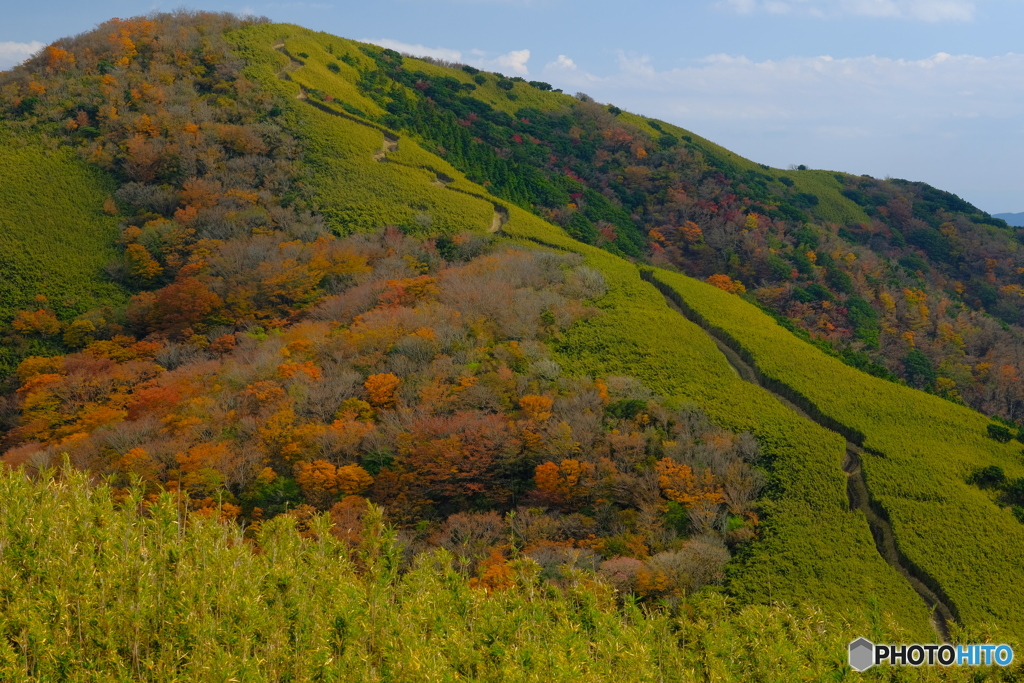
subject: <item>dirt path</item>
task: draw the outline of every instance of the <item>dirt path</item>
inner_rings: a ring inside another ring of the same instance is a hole
[[[882,557],[902,575],[925,602],[931,611],[931,620],[933,627],[943,642],[950,642],[949,625],[955,621],[950,609],[931,589],[912,572],[911,567],[899,550],[890,523],[875,510],[870,501],[870,495],[861,466],[863,451],[847,440],[847,450],[843,468],[848,480],[847,492],[851,507],[864,513],[867,518],[877,548]]]
[[[383,136],[381,148],[372,154],[373,161],[395,163],[386,155],[397,151],[399,147],[399,137],[379,126],[369,123],[349,114],[340,112],[322,103],[309,98],[305,88],[300,83],[300,91],[295,97],[326,113],[346,119],[381,132]],[[429,168],[425,169],[432,172],[436,175],[430,184],[493,203],[494,209],[491,223],[488,228],[488,233],[498,233],[507,222],[509,213],[506,208],[493,202],[490,198],[467,191],[449,187],[455,180],[444,173]],[[292,55],[281,42],[271,47],[289,58],[289,63],[275,75],[282,80],[293,81],[290,75],[306,64]],[[405,164],[401,164],[413,168],[420,168]]]
[[[489,231],[491,233],[499,233],[508,220],[508,212],[506,208],[496,204],[492,221]]]
[[[399,141],[398,137],[392,134],[385,132],[383,135],[383,139],[381,149],[373,153],[373,160],[380,162],[385,161],[388,153],[395,152],[399,149],[398,141]]]
[[[949,625],[955,623],[954,615],[946,603],[927,585],[921,572],[900,552],[890,523],[873,503],[861,465],[861,459],[866,455],[863,449],[844,435],[846,442],[846,454],[842,467],[847,478],[847,492],[850,509],[863,512],[868,522],[877,550],[883,559],[906,579],[909,584],[925,602],[931,612],[931,623],[936,633],[944,643],[950,642]],[[770,392],[785,406],[802,417],[815,422],[830,431],[836,431],[831,424],[824,424],[822,420],[801,407],[775,389],[772,382],[765,381],[761,372],[742,358],[720,335],[718,331],[677,301],[677,295],[650,275],[643,273],[643,278],[657,287],[663,294],[667,302],[672,308],[703,328],[741,379],[761,387]]]
[[[272,48],[280,52],[289,58],[289,62],[282,71],[277,73],[277,77],[283,80],[291,80],[290,74],[305,65],[305,63],[291,55],[287,50],[284,43],[280,43],[272,46]],[[304,99],[304,91],[301,91],[299,99]]]

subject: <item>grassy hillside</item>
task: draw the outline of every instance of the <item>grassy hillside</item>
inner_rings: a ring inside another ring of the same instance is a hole
[[[641,280],[639,270],[628,262],[570,239],[523,212],[513,210],[507,233],[585,255],[588,263],[600,269],[609,280],[610,293],[599,303],[604,315],[575,326],[559,349],[568,367],[581,374],[631,373],[665,396],[696,403],[721,424],[731,429],[753,431],[771,461],[772,482],[765,537],[736,567],[729,588],[745,602],[810,600],[838,611],[863,611],[874,602],[906,628],[924,638],[928,634],[927,613],[918,597],[878,555],[865,521],[848,507],[841,464],[844,454],[844,439],[791,411],[767,392],[741,380],[705,332],[669,307],[656,288]]]
[[[862,468],[873,506],[889,519],[900,555],[955,611],[954,640],[1018,640],[1024,626],[1013,591],[1024,577],[1024,527],[1002,503],[1024,471],[1011,431],[960,405],[859,371],[820,350],[864,355],[906,325],[915,332],[901,342],[920,353],[930,333],[966,353],[954,303],[924,305],[940,281],[880,259],[874,249],[921,244],[935,264],[1012,241],[1002,226],[976,227],[957,198],[927,188],[817,171],[781,171],[754,164],[682,129],[501,75],[447,67],[295,26],[183,12],[112,23],[66,42],[0,79],[2,116],[61,142],[0,145],[0,170],[14,189],[0,215],[18,241],[4,245],[24,303],[37,286],[65,319],[119,297],[98,273],[111,256],[135,293],[118,314],[124,325],[90,331],[63,357],[30,359],[19,368],[17,397],[2,397],[5,473],[0,475],[0,626],[0,668],[9,678],[203,680],[212,671],[241,680],[422,679],[838,680],[846,676],[845,645],[853,636],[928,643],[936,638],[924,599],[876,546],[871,509],[851,509],[847,439],[863,445]],[[681,264],[776,311],[817,317],[815,347],[788,332],[746,299],[644,262]],[[760,384],[700,326],[685,316],[700,317],[768,379]],[[984,280],[952,289],[987,292],[1010,266],[995,259]],[[63,460],[110,479],[90,488],[82,474],[44,470]],[[950,376],[1008,375],[965,358]],[[967,673],[931,669],[907,674],[922,680],[960,680]],[[1001,489],[972,484],[985,467],[1002,477]],[[401,528],[401,550],[369,499]],[[107,217],[100,207],[116,194],[122,219]],[[81,165],[81,149],[110,176]],[[67,282],[49,277],[63,258]],[[59,99],[76,87],[82,104]]]
[[[976,468],[994,465],[1005,469],[1013,479],[1024,475],[1019,443],[1002,444],[987,436],[988,419],[960,405],[860,373],[793,336],[752,305],[717,288],[677,274],[657,270],[654,277],[670,286],[694,311],[718,329],[764,373],[844,427],[869,450],[862,462],[873,499],[891,521],[901,550],[947,597],[964,624],[977,627],[997,623],[1008,636],[1024,632],[1024,617],[1015,588],[1024,578],[1024,527],[1007,509],[996,505],[988,493],[966,482]]]
[[[480,72],[472,67],[450,68],[380,48],[290,28],[287,51],[305,65],[291,75],[318,106],[328,103],[373,124],[399,130],[494,194],[564,228],[574,238],[629,257],[672,266],[699,277],[724,274],[744,285],[765,307],[788,319],[825,349],[851,366],[959,401],[986,413],[1013,420],[1024,417],[1024,369],[1020,364],[1022,336],[1009,325],[1024,322],[1019,234],[956,196],[920,183],[806,169],[780,170],[752,162],[682,128],[591,101],[546,90],[547,84]],[[988,365],[1012,366],[1016,372],[986,373]],[[289,71],[301,65],[294,62],[275,66]]]
[[[118,221],[102,212],[103,203],[114,189],[111,179],[82,162],[73,151],[65,148],[52,149],[36,141],[16,143],[0,123],[0,184],[4,189],[0,199],[0,325],[8,326],[18,311],[52,307],[58,318],[67,321],[82,313],[101,306],[122,304],[127,297],[124,290],[110,281],[103,269],[114,257]],[[10,373],[23,351],[12,345],[4,345],[0,350],[0,377]],[[44,305],[34,300],[38,294],[47,297]]]
[[[588,264],[602,270],[611,289],[601,302],[602,316],[575,326],[558,348],[563,364],[575,374],[594,376],[622,374],[636,377],[663,396],[696,403],[727,428],[738,431],[752,430],[772,459],[775,485],[765,541],[735,574],[732,590],[747,601],[812,600],[838,611],[864,611],[874,598],[886,613],[922,638],[927,632],[927,614],[921,601],[878,556],[865,523],[846,508],[845,479],[839,466],[844,453],[843,440],[788,410],[770,395],[741,381],[703,331],[669,308],[655,288],[640,279],[637,267],[608,253],[571,240],[555,227],[511,204],[497,200],[509,214],[502,231],[509,236],[584,254]],[[255,72],[265,79],[285,68],[285,57],[269,48],[282,38],[290,54],[301,48],[313,61],[312,45],[292,35],[309,35],[303,28],[276,25],[246,29],[242,44],[251,64],[260,62],[255,53],[262,48],[266,66]],[[305,133],[324,148],[316,154],[355,166],[367,164],[372,139],[382,140],[383,134],[364,123],[368,149],[353,156],[336,137],[321,135],[320,129],[333,125],[361,125],[336,116],[331,118],[296,99],[296,114]],[[451,174],[456,186],[481,195],[487,190],[472,184],[439,157],[418,151],[414,161]],[[305,84],[304,67],[291,72],[281,87],[297,95],[294,83]],[[321,35],[316,39],[339,52],[348,41]],[[398,153],[420,147],[403,135],[398,141]],[[334,188],[320,176],[317,182],[325,202]],[[478,201],[439,187],[438,193],[454,195],[453,201]],[[816,523],[820,533],[806,534],[806,527]],[[381,164],[387,173],[394,173],[393,164]]]
[[[577,325],[559,347],[564,364],[580,375],[630,374],[663,395],[696,403],[729,429],[754,431],[772,459],[773,485],[766,538],[737,566],[731,586],[736,594],[753,600],[808,598],[840,607],[862,606],[875,598],[909,627],[927,633],[923,603],[877,554],[862,516],[849,510],[841,464],[844,454],[843,439],[793,413],[766,393],[739,380],[704,332],[667,307],[657,290],[641,281],[636,267],[605,252],[574,242],[553,226],[504,201],[508,216],[504,234],[584,254],[609,279],[610,292],[600,303],[604,315]],[[718,317],[728,316],[729,331],[760,338],[777,328],[783,336],[760,342],[777,362],[804,373],[794,389],[816,403],[827,416],[866,434],[866,446],[888,454],[863,464],[875,499],[889,512],[903,552],[936,581],[967,625],[998,624],[1012,632],[1018,625],[1006,584],[997,577],[1014,573],[1014,558],[995,558],[1006,537],[1021,533],[1021,525],[1006,511],[998,511],[984,493],[964,482],[972,467],[995,463],[1016,474],[1012,450],[985,437],[987,419],[944,401],[864,375],[801,342],[735,296],[678,276],[664,275],[715,298]],[[357,54],[357,44],[290,26],[247,28],[241,41],[243,52],[265,80],[287,68],[287,58],[270,47],[283,41],[289,54],[308,62],[276,85],[297,97],[297,85],[329,87],[330,80],[306,80],[309,65],[336,63],[339,54]],[[301,105],[295,110],[307,135],[324,146],[321,158],[351,158],[370,169],[369,154],[384,137],[369,120],[360,124]],[[798,171],[786,175],[807,180],[821,197],[833,191],[835,202],[820,202],[817,208],[844,220],[857,218],[858,207],[838,193],[839,180],[824,172]],[[450,166],[401,135],[397,151],[416,149],[413,165],[441,170],[469,193],[485,194]],[[350,152],[319,131],[332,125],[361,126],[367,141],[360,152]],[[941,539],[952,533],[967,554],[994,558],[991,564],[965,578],[957,554],[947,555]],[[709,154],[727,158],[744,172],[760,169],[699,140]],[[979,536],[969,529],[994,513],[1000,522]],[[422,63],[415,68],[438,70],[469,83],[469,74]],[[564,95],[535,91],[550,107],[564,104]],[[755,356],[758,366],[773,378],[778,371]],[[322,179],[317,181],[324,200],[334,189]],[[897,414],[879,413],[881,406],[898,406]],[[816,390],[813,394],[801,391],[805,383]],[[966,504],[969,514],[956,514]]]
[[[288,25],[270,25],[251,28],[240,47],[267,90],[280,92],[294,103],[290,115],[303,135],[306,147],[305,161],[312,171],[317,203],[330,228],[343,235],[397,224],[413,234],[451,233],[467,229],[488,230],[493,222],[494,208],[491,201],[448,190],[437,176],[454,179],[463,175],[435,155],[425,153],[414,141],[406,138],[389,151],[384,128],[363,116],[380,112],[375,103],[359,95],[352,85],[356,70],[335,56],[352,55],[352,59],[368,60],[354,46],[354,42]],[[325,64],[337,65],[337,74],[327,70]],[[487,193],[477,188],[476,192],[482,196]]]

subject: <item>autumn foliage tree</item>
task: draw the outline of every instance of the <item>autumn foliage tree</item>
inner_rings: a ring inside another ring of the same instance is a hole
[[[350,496],[363,492],[373,484],[373,477],[364,469],[358,465],[351,464],[337,467],[324,459],[311,462],[300,462],[295,465],[295,478],[307,499],[313,504],[322,509],[328,507],[339,494]]]
[[[667,458],[664,458],[657,463],[658,483],[666,498],[689,508],[705,501],[716,505],[726,501],[713,473],[709,469],[697,474],[690,465],[678,464]]]
[[[209,316],[223,307],[223,300],[195,277],[187,277],[162,289],[151,300],[146,320],[155,329],[165,331],[179,331],[189,328],[202,327]]]
[[[726,275],[720,274],[716,274],[708,277],[707,282],[712,285],[730,293],[737,294],[743,294],[746,290],[745,286],[740,282],[735,280]]]
[[[526,395],[519,399],[519,405],[525,415],[530,419],[539,422],[543,422],[551,418],[553,414],[551,411],[553,404],[553,399],[543,396]]]
[[[125,256],[125,262],[129,278],[136,284],[142,286],[151,284],[164,270],[144,246],[140,244],[129,244],[126,249]]]
[[[395,404],[396,398],[396,391],[401,380],[392,373],[380,373],[371,375],[368,377],[364,384],[370,404],[379,408],[390,408]]]

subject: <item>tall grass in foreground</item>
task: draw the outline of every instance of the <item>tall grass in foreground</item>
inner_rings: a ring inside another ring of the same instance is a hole
[[[538,567],[528,560],[511,562],[517,586],[491,594],[475,588],[452,567],[451,557],[440,551],[419,556],[406,568],[400,546],[375,509],[371,512],[360,546],[352,550],[329,534],[327,517],[313,520],[310,535],[300,536],[291,517],[277,516],[247,541],[238,527],[203,518],[183,518],[171,493],[146,506],[137,492],[118,501],[111,487],[90,485],[85,474],[69,471],[30,479],[19,471],[0,474],[0,680],[77,681],[141,680],[160,681],[502,680],[775,681],[842,680],[851,674],[845,666],[845,647],[851,631],[878,638],[900,637],[882,624],[825,621],[817,611],[803,607],[751,606],[734,612],[719,594],[693,598],[675,610],[618,605],[612,590],[583,574],[559,588],[538,580]],[[882,669],[857,680],[957,680],[963,673],[935,670]]]

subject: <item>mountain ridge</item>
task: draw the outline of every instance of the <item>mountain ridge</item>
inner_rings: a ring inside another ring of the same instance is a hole
[[[949,353],[936,337],[880,344],[876,330],[884,337],[890,329],[899,335],[918,323],[902,312],[907,290],[912,293],[924,284],[929,309],[953,310],[962,305],[966,315],[954,323],[954,328],[984,326],[989,310],[1003,318],[1000,324],[1017,319],[1016,267],[1013,254],[1019,252],[1019,237],[1007,234],[1009,227],[951,194],[921,184],[898,180],[886,182],[821,171],[766,172],[767,168],[742,159],[679,128],[669,126],[670,133],[664,135],[665,124],[644,119],[609,107],[616,117],[642,125],[647,134],[662,135],[675,145],[681,140],[716,163],[733,179],[729,191],[752,192],[763,197],[761,208],[739,205],[733,211],[751,212],[762,211],[767,220],[803,220],[816,212],[838,221],[838,241],[827,239],[831,250],[841,246],[863,244],[874,250],[889,243],[888,253],[872,253],[858,264],[837,262],[830,253],[822,254],[822,264],[806,262],[804,248],[816,258],[822,235],[816,229],[798,231],[782,247],[801,247],[790,252],[773,247],[771,237],[763,244],[731,266],[723,261],[701,263],[709,254],[739,251],[721,244],[709,252],[707,238],[700,232],[679,233],[679,223],[686,224],[686,216],[707,217],[720,209],[714,202],[706,207],[690,205],[670,228],[656,222],[646,224],[661,237],[653,240],[635,230],[647,220],[633,212],[636,221],[601,207],[604,198],[584,192],[582,210],[574,210],[575,202],[570,202],[569,213],[560,208],[538,210],[561,222],[576,236],[595,243],[609,242],[594,227],[593,220],[605,221],[613,247],[635,256],[638,244],[649,239],[652,256],[703,275],[723,272],[751,287],[749,278],[788,279],[810,277],[814,280],[810,291],[801,286],[784,289],[782,298],[769,286],[756,294],[761,302],[791,318],[794,323],[846,361],[881,376],[899,376],[919,387],[924,386],[955,400],[964,400],[977,408],[1011,417],[1017,409],[996,404],[983,408],[977,386],[963,386],[966,376],[942,369],[962,365],[963,359]],[[996,259],[996,289],[978,275],[956,275],[944,264],[959,261],[969,272],[980,257],[963,249],[992,252],[987,243],[993,240],[1006,244],[1005,258]],[[961,227],[935,219],[930,227],[917,217],[930,209],[962,211],[981,222],[972,234],[960,235]],[[880,279],[887,287],[885,295],[895,301],[897,309],[888,321],[880,321],[877,310],[885,305],[877,288]],[[912,207],[906,197],[889,201],[892,206],[878,206],[886,201],[885,195],[869,195],[865,190],[877,190],[920,193]],[[603,191],[629,208],[628,192],[613,178]],[[506,79],[516,100],[499,102],[505,112],[518,106],[522,84]],[[735,240],[746,226],[723,226],[727,232],[716,240]],[[453,71],[462,88],[473,87],[469,72]],[[514,126],[503,143],[515,155],[517,146]],[[804,204],[803,208],[771,198],[774,191]],[[1015,345],[1014,335],[1001,335],[1000,348]],[[842,306],[844,296],[853,293],[854,313]],[[921,358],[914,352],[928,356],[923,375],[915,369]],[[550,95],[526,87],[527,95],[535,100]],[[551,194],[553,184],[564,183],[555,176],[541,192]],[[451,96],[433,93],[431,97],[451,100],[455,112],[459,106]],[[424,75],[441,68],[423,61]],[[880,267],[890,273],[881,278],[873,270]],[[827,311],[822,308],[838,300],[840,306]],[[920,308],[916,301],[906,301],[908,309]],[[544,179],[534,175],[530,182],[545,184]],[[488,103],[494,103],[496,96],[488,94]],[[647,146],[637,150],[647,157]],[[866,210],[875,216],[866,222]],[[464,133],[460,145],[468,144]],[[651,221],[663,220],[655,213]],[[774,178],[772,189],[766,183]],[[984,221],[994,224],[984,228]],[[743,258],[755,259],[745,264]]]

